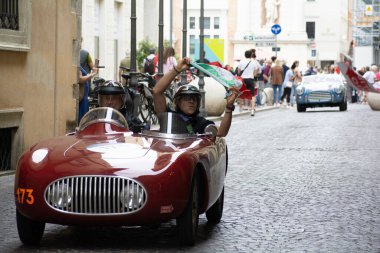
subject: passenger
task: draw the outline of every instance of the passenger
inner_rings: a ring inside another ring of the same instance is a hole
[[[141,120],[133,116],[133,104],[128,92],[126,92],[124,88],[120,83],[115,81],[109,80],[100,85],[97,91],[98,95],[98,103],[100,107],[110,107],[117,110],[122,113],[122,114],[126,119],[130,130],[134,132],[139,132],[143,129],[149,129],[149,126],[144,124]]]
[[[201,93],[194,85],[184,85],[179,87],[174,96],[175,112],[180,114],[181,117],[186,121],[190,122],[192,128],[188,129],[188,133],[204,133],[205,127],[211,124],[215,124],[215,123],[198,115],[201,102]],[[167,89],[178,74],[189,68],[190,59],[186,57],[179,61],[177,65],[161,78],[156,85],[153,90],[155,110],[157,114],[165,112],[172,111],[167,106],[166,100],[164,94],[165,90]],[[231,124],[232,116],[232,112],[234,109],[234,102],[239,93],[236,87],[230,88],[231,94],[227,99],[226,109],[224,115],[217,133],[217,136],[223,137],[227,135]]]

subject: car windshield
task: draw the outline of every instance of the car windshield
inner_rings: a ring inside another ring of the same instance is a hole
[[[92,124],[99,123],[99,122],[108,123],[124,128],[128,129],[128,125],[126,120],[124,116],[118,111],[112,108],[108,107],[100,107],[91,110],[85,114],[81,120],[79,125],[78,130],[81,131],[88,126]]]
[[[160,133],[173,134],[187,134],[189,133],[188,129],[187,129],[190,124],[190,122],[186,121],[186,120],[183,115],[182,115],[178,113],[166,112],[158,115],[159,123],[160,127],[159,131]]]
[[[304,76],[302,82],[304,84],[310,84],[321,83],[340,84],[342,83],[342,79],[341,79],[340,75],[334,74],[319,74],[321,75],[316,75]]]

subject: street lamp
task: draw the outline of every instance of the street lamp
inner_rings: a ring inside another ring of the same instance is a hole
[[[200,15],[200,32],[199,41],[200,45],[199,54],[199,59],[202,64],[204,61],[204,53],[203,55],[204,49],[204,0],[201,0]],[[200,113],[201,116],[206,117],[207,113],[205,109],[205,96],[204,85],[205,85],[203,72],[199,71],[199,80],[198,84],[199,86],[199,90],[201,94],[201,98]]]
[[[158,78],[160,79],[163,75],[163,34],[164,23],[163,20],[163,4],[164,6],[163,0],[159,0],[159,29],[158,48],[159,46],[158,55]]]
[[[187,49],[186,44],[187,46],[187,0],[183,0],[183,28],[182,33],[183,31],[182,42],[182,57],[186,57]],[[186,71],[183,71],[181,74],[181,85],[185,85],[187,82],[187,75]]]
[[[131,48],[130,53],[131,51],[130,72],[130,83],[131,87],[137,87],[137,77],[136,52],[136,22],[137,18],[136,15],[136,0],[132,0],[131,3],[131,18],[130,16],[131,22]],[[133,114],[136,118],[138,114],[138,103],[139,99],[136,95],[133,102],[134,106]]]
[[[137,71],[136,64],[136,19],[137,21],[136,12],[136,0],[132,0],[131,3],[131,18],[130,16],[131,22],[131,51],[130,49],[131,54],[130,71],[130,75],[131,79],[130,82],[133,88],[137,86],[137,76],[136,69]]]

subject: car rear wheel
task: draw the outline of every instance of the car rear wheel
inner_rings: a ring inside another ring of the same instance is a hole
[[[222,217],[223,212],[224,200],[224,186],[223,189],[217,201],[212,205],[210,209],[206,211],[206,215],[207,219],[210,223],[215,223],[213,224],[219,223]]]
[[[197,173],[195,173],[192,184],[191,191],[189,198],[188,203],[184,211],[177,219],[177,224],[179,239],[181,245],[192,246],[195,244],[198,227],[199,218],[198,207],[199,203],[198,190],[199,189],[198,184],[198,178]]]
[[[34,245],[39,243],[43,235],[45,227],[45,223],[32,220],[24,216],[17,210],[16,211],[16,218],[19,237],[22,242],[27,245]]]
[[[339,106],[339,110],[342,111],[346,111],[347,109],[347,101],[343,101]]]
[[[305,112],[306,111],[306,107],[301,105],[297,104],[297,111],[300,112]]]

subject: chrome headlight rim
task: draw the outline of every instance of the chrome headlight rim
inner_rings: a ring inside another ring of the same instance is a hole
[[[297,95],[301,96],[301,95],[305,93],[305,87],[297,87],[296,90]]]
[[[341,94],[343,92],[344,88],[343,86],[338,86],[340,87],[334,87],[334,92],[338,93],[336,94]]]

